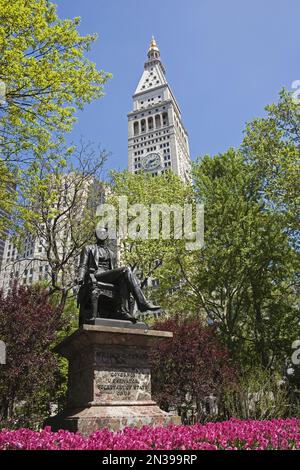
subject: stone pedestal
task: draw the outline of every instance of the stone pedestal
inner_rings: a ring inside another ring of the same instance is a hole
[[[44,425],[52,426],[52,430],[67,429],[74,432],[78,431],[84,434],[88,434],[100,428],[108,428],[112,430],[118,430],[128,426],[158,425],[179,424],[179,417],[163,412],[151,398],[151,373],[148,354],[158,340],[173,337],[172,332],[149,330],[145,324],[132,325],[130,322],[114,320],[98,320],[96,325],[84,325],[56,347],[55,351],[69,360],[68,388],[68,397],[66,409],[61,413],[47,420]]]

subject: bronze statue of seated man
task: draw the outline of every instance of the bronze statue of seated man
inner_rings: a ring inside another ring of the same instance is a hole
[[[110,312],[110,318],[125,320],[136,322],[135,318],[130,311],[130,297],[132,295],[136,302],[140,312],[152,311],[158,313],[161,307],[152,304],[146,299],[142,290],[136,277],[128,267],[117,267],[116,258],[115,254],[107,247],[108,233],[107,228],[100,228],[96,230],[96,243],[83,248],[80,259],[80,263],[78,275],[78,283],[80,287],[78,295],[78,303],[80,307],[80,314],[81,322],[91,322],[98,317],[99,302],[99,298],[105,287],[109,290],[112,289],[112,296],[116,296],[113,291],[117,292],[117,296],[119,300],[118,306]],[[89,305],[88,309],[85,307]]]

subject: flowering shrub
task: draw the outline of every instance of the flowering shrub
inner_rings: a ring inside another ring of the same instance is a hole
[[[159,341],[151,351],[152,375],[152,393],[154,398],[162,408],[167,411],[171,408],[179,409],[182,419],[187,409],[191,410],[192,406],[196,404],[196,413],[198,420],[203,419],[203,399],[211,394],[217,397],[223,394],[223,388],[236,382],[236,366],[230,361],[228,352],[221,343],[214,326],[205,325],[198,319],[191,319],[176,314],[170,318],[157,321],[154,326],[156,330],[173,331],[174,337]]]
[[[106,429],[96,431],[87,438],[78,433],[72,433],[67,431],[51,432],[49,427],[39,432],[28,429],[21,429],[14,431],[4,430],[0,431],[0,450],[22,449],[31,450],[114,450],[151,450],[155,449],[166,450],[185,450],[189,449],[210,450],[216,450],[220,449],[231,450],[243,449],[248,450],[293,449],[300,449],[300,419],[278,419],[270,421],[255,421],[251,420],[243,421],[232,419],[226,422],[210,423],[204,425],[159,427],[153,428],[145,425],[142,429],[134,428],[126,428],[121,431],[113,433]]]
[[[51,304],[48,291],[38,286],[26,287],[15,284],[6,296],[0,289],[0,337],[7,345],[7,362],[5,367],[1,367],[0,394],[0,423],[16,427],[25,426],[31,427],[42,422],[49,412],[49,402],[56,401],[56,393],[64,391],[57,389],[62,378],[60,374],[57,358],[51,350],[51,346],[57,337],[57,332],[64,326],[65,322],[62,318],[60,310]]]

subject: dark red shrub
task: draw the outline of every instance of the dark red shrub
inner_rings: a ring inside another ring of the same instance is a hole
[[[14,286],[11,292],[6,296],[0,291],[0,339],[6,343],[6,365],[0,365],[0,421],[4,422],[8,420],[17,422],[21,415],[34,413],[35,407],[45,394],[53,389],[55,381],[55,376],[58,372],[56,357],[51,350],[51,346],[61,325],[60,314],[50,303],[46,291],[39,287],[26,287]]]
[[[164,409],[176,408],[179,412],[184,407],[194,406],[198,415],[203,411],[203,403],[206,396],[213,395],[218,398],[223,387],[235,380],[235,368],[229,358],[227,350],[222,345],[213,326],[206,325],[197,319],[190,319],[178,316],[157,322],[153,328],[173,332],[174,338],[158,341],[156,349],[151,352],[152,367],[152,388],[154,397]]]

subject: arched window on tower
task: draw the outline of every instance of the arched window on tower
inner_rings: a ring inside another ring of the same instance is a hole
[[[153,130],[153,118],[151,115],[148,119],[148,130]]]
[[[134,130],[134,134],[135,136],[139,134],[139,122],[137,121],[135,121],[133,126]]]
[[[155,126],[156,128],[160,128],[161,126],[161,118],[159,114],[155,115]]]
[[[146,130],[146,123],[145,119],[142,119],[141,122],[141,132],[145,132]]]
[[[162,114],[163,126],[165,126],[169,125],[168,116],[168,114],[169,113],[165,112]]]

